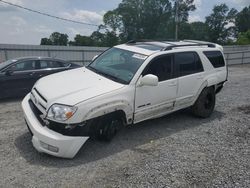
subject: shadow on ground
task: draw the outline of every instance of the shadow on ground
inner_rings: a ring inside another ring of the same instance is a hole
[[[0,104],[9,103],[17,102],[21,102],[24,97],[25,96],[20,97],[8,98],[0,99]]]
[[[190,115],[188,111],[183,110],[158,119],[152,120],[137,124],[138,125],[129,126],[120,131],[112,141],[108,143],[102,142],[95,140],[89,139],[83,146],[75,157],[75,158],[71,160],[58,158],[44,154],[38,153],[33,147],[31,141],[31,136],[28,131],[24,134],[16,138],[15,145],[18,149],[21,155],[28,162],[35,165],[51,167],[69,167],[96,161],[107,157],[123,151],[128,149],[135,150],[139,146],[148,143],[153,140],[167,137],[179,131],[199,126],[206,126],[206,123],[213,121],[222,119],[225,114],[219,111],[215,111],[210,118],[202,119],[196,118]]]

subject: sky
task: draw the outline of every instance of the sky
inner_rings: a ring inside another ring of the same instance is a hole
[[[98,28],[94,26],[83,25],[62,21],[30,12],[4,4],[5,3],[0,2],[0,44],[40,44],[41,38],[48,37],[52,32],[57,31],[61,33],[65,33],[69,35],[69,39],[72,40],[76,34],[89,35]],[[121,1],[122,0],[5,0],[5,1],[53,15],[82,22],[85,22],[98,25],[102,23],[102,19],[105,12],[116,8]],[[194,0],[197,9],[189,15],[189,22],[198,21],[204,21],[205,17],[211,13],[213,6],[217,4],[226,3],[231,8],[235,8],[240,11],[243,8],[250,5],[250,0]]]

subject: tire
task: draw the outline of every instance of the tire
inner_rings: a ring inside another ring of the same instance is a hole
[[[118,118],[112,116],[110,117],[106,117],[102,118],[100,127],[98,131],[98,139],[100,140],[107,141],[111,141],[117,133],[118,131],[122,126],[122,120]]]
[[[204,89],[203,90],[200,94],[194,105],[191,107],[192,113],[196,116],[203,118],[205,118],[209,117],[212,113],[214,109],[215,105],[216,95],[215,97],[215,92],[213,87],[209,87]]]

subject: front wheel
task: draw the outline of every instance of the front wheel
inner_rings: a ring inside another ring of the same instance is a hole
[[[215,105],[215,100],[216,100],[214,88],[213,87],[209,87],[204,89],[203,90],[196,101],[194,105],[191,107],[192,113],[196,116],[200,117],[205,118],[209,117],[212,113],[214,109]]]
[[[114,137],[118,131],[122,126],[122,121],[120,119],[112,117],[107,117],[103,119],[101,123],[101,126],[98,132],[98,136],[100,140],[109,141],[111,141]]]

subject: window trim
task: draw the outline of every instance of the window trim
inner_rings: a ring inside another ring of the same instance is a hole
[[[166,56],[170,56],[171,58],[171,75],[170,77],[172,78],[160,81],[159,82],[159,83],[170,80],[176,78],[175,76],[174,65],[174,56],[173,54],[175,53],[166,53],[168,54],[164,54],[157,56],[150,60],[150,61],[143,70],[141,74],[142,77],[145,71],[146,72],[151,64],[156,60],[158,59]]]
[[[44,59],[40,59],[39,61],[38,59],[39,65],[37,70],[54,70],[61,69],[65,69],[69,67],[70,67],[70,63],[68,63],[68,66],[64,66],[64,62],[56,60]],[[45,67],[41,68],[41,62],[44,61],[47,63],[49,62],[50,63],[56,62],[57,63],[61,66],[59,67]]]
[[[14,73],[18,73],[33,72],[39,70],[38,68],[37,70],[37,66],[38,60],[34,59],[26,59],[28,60],[23,60],[17,61],[11,64],[4,68],[1,72],[5,72],[8,71],[9,68],[17,64],[22,63],[28,61],[34,61],[35,63],[35,69],[29,70],[16,70],[12,72]]]

